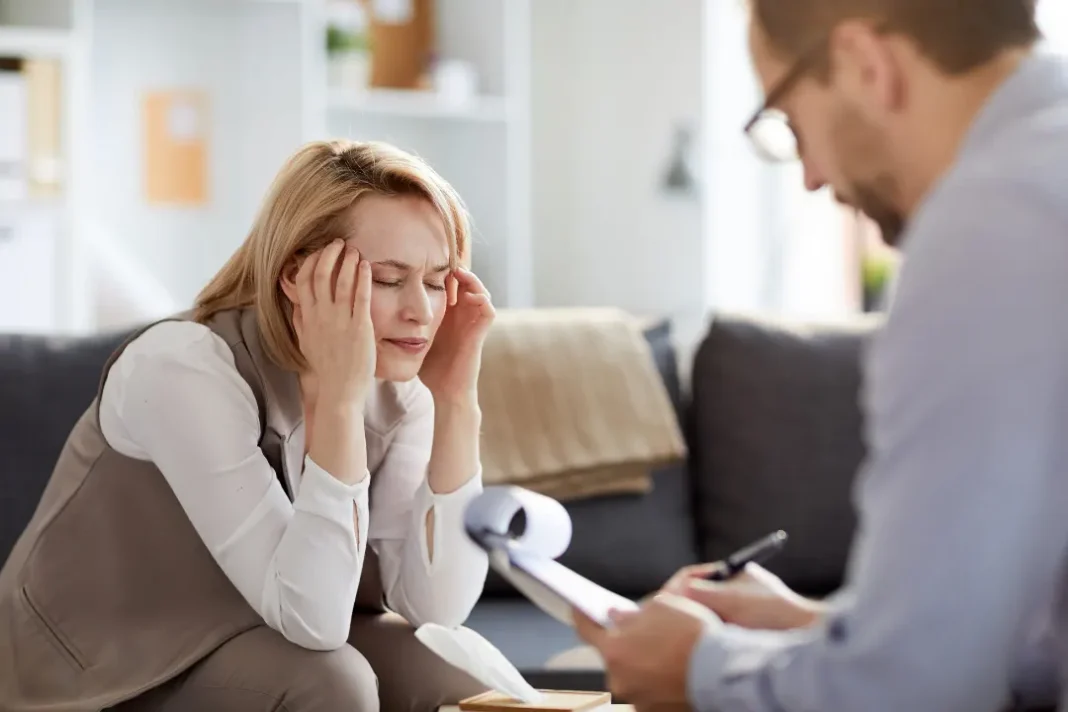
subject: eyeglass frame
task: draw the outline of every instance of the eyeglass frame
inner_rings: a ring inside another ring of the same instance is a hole
[[[794,128],[783,112],[774,107],[805,77],[826,49],[831,37],[830,32],[798,58],[790,69],[766,95],[764,102],[756,111],[745,125],[743,131],[746,136],[752,143],[757,144],[757,140],[752,135],[752,130],[769,111],[777,111],[783,115],[783,119],[787,126],[794,135],[798,155],[789,160],[798,160],[800,156],[800,141]],[[891,30],[891,23],[884,20],[875,25],[875,32],[881,34]]]
[[[767,94],[763,103],[754,113],[745,125],[743,131],[747,138],[759,148],[758,141],[752,134],[753,128],[771,111],[782,111],[775,108],[775,105],[782,101],[805,76],[811,69],[826,47],[827,38],[816,44],[802,55],[787,72]],[[794,135],[799,154],[800,142],[795,131],[785,114],[783,120]]]

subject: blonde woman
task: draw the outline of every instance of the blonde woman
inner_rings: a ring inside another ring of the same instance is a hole
[[[110,359],[98,395],[70,436],[35,515],[0,575],[0,710],[67,710],[293,712],[431,710],[481,690],[473,680],[434,657],[412,635],[413,625],[463,623],[482,591],[487,559],[461,532],[463,506],[481,490],[476,384],[483,341],[494,314],[488,293],[469,269],[469,228],[463,206],[451,187],[421,161],[386,144],[326,142],[304,146],[280,172],[246,241],[198,297],[195,310],[140,331]]]

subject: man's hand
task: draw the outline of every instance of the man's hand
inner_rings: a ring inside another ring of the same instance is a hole
[[[613,626],[605,628],[577,611],[573,613],[577,632],[588,643],[596,648],[604,659],[609,690],[641,710],[688,710],[687,685],[690,658],[701,636],[709,626],[719,626],[719,620],[706,609],[690,600],[668,594],[661,594],[645,603],[639,611],[613,614]]]
[[[705,577],[716,568],[716,564],[706,564],[684,568],[665,585],[664,592],[688,598],[705,606],[726,623],[752,629],[783,630],[807,627],[819,622],[823,616],[823,608],[819,603],[804,598],[795,593],[776,576],[759,565],[750,563],[744,572],[727,582],[710,582]]]

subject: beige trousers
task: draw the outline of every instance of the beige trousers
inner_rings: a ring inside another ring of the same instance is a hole
[[[395,614],[369,615],[355,615],[347,646],[331,652],[310,651],[290,643],[274,630],[262,625],[234,638],[181,676],[113,709],[117,712],[375,712],[434,712],[440,705],[456,704],[459,700],[485,691],[485,686],[443,661],[415,639],[413,627]]]

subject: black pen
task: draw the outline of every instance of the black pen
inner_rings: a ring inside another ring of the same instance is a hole
[[[730,555],[722,562],[719,568],[706,577],[709,581],[724,581],[733,577],[743,570],[749,562],[760,563],[770,558],[779,552],[784,546],[788,538],[785,531],[779,530]]]

